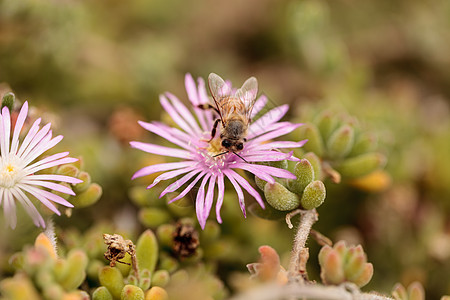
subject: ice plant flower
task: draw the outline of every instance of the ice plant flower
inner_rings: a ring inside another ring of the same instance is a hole
[[[48,189],[67,194],[74,195],[72,189],[55,182],[65,182],[73,184],[83,182],[74,177],[52,174],[34,174],[37,172],[52,167],[77,161],[77,159],[67,157],[68,152],[58,153],[39,160],[38,157],[61,141],[62,135],[52,138],[51,123],[40,128],[40,118],[33,123],[22,142],[19,141],[19,136],[25,122],[28,112],[28,103],[25,101],[18,115],[15,125],[11,129],[11,116],[8,108],[4,106],[0,114],[0,146],[1,150],[0,167],[0,205],[2,205],[6,222],[14,229],[17,223],[16,208],[16,202],[20,203],[33,220],[36,226],[45,227],[45,222],[31,200],[37,200],[54,212],[60,214],[54,203],[60,204],[69,207],[74,207],[67,200],[47,190]]]
[[[176,124],[178,129],[159,122],[138,122],[143,128],[160,136],[179,147],[177,148],[167,147],[153,144],[134,141],[130,142],[130,146],[149,153],[178,158],[182,161],[164,163],[147,166],[139,170],[133,175],[132,179],[163,171],[168,171],[156,177],[154,182],[147,188],[151,188],[161,181],[171,179],[180,176],[176,181],[167,186],[160,195],[160,198],[168,193],[177,191],[183,185],[188,184],[175,198],[171,199],[169,203],[182,198],[200,181],[200,186],[197,193],[195,202],[197,218],[203,229],[214,201],[215,188],[217,184],[216,218],[218,222],[222,223],[220,212],[224,200],[225,178],[229,180],[236,191],[241,209],[245,217],[244,188],[264,209],[264,203],[260,195],[245,178],[238,174],[235,170],[239,169],[247,171],[270,183],[275,183],[274,177],[296,179],[295,175],[286,170],[255,163],[262,162],[287,160],[297,160],[291,153],[284,153],[273,149],[301,147],[306,141],[295,142],[287,141],[271,141],[273,139],[286,134],[302,125],[288,122],[278,122],[288,110],[288,105],[283,105],[272,109],[250,125],[246,142],[243,149],[237,155],[232,152],[220,155],[223,151],[220,138],[216,136],[210,143],[211,132],[215,118],[213,111],[199,109],[199,105],[211,103],[206,91],[204,79],[199,78],[197,86],[191,75],[187,74],[185,78],[185,84],[188,97],[192,105],[194,114],[176,97],[171,92],[160,96],[160,103]],[[266,105],[268,98],[261,95],[256,101],[252,113],[252,119]]]

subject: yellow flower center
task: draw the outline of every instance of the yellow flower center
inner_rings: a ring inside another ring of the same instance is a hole
[[[20,162],[17,157],[12,156],[12,157],[7,158],[7,160],[2,162],[0,162],[0,187],[6,188],[10,188],[14,187],[17,182],[22,178],[22,169],[20,165]]]

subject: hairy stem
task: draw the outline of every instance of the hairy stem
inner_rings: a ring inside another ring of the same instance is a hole
[[[303,211],[304,210],[297,210],[293,212],[285,218],[290,221],[290,217],[300,213],[301,214],[299,223],[298,230],[294,239],[294,243],[289,266],[288,272],[289,282],[295,282],[304,283],[306,276],[306,262],[309,256],[308,248],[305,247],[307,239],[311,230],[312,225],[318,220],[318,215],[315,209]]]

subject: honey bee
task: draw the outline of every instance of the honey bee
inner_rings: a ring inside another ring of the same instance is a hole
[[[208,78],[209,88],[216,107],[209,105],[201,105],[202,108],[215,110],[218,114],[219,118],[215,120],[211,133],[211,137],[210,142],[215,136],[218,125],[221,124],[220,133],[221,145],[226,151],[215,156],[231,152],[239,156],[237,152],[243,150],[248,132],[248,128],[251,121],[251,113],[256,99],[258,88],[257,78],[251,77],[245,81],[241,88],[233,94],[231,88],[221,77],[214,73],[211,73]]]

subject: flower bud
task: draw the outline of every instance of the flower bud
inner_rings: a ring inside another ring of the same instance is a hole
[[[377,139],[375,135],[371,133],[361,133],[355,140],[355,142],[351,151],[349,155],[351,156],[355,156],[369,152],[373,151],[376,149],[377,145]]]
[[[328,155],[332,158],[341,158],[346,156],[350,151],[354,143],[354,129],[350,126],[346,124],[337,129],[330,137],[327,143]]]
[[[307,152],[303,157],[303,158],[308,160],[312,166],[314,171],[314,179],[312,180],[322,180],[322,170],[321,161],[319,157],[314,153],[312,152]]]
[[[306,159],[302,159],[295,165],[294,170],[294,174],[298,177],[294,180],[289,180],[288,183],[288,188],[293,192],[297,194],[302,194],[305,188],[308,184],[314,180],[314,171],[312,166],[310,162]]]
[[[169,298],[168,294],[165,289],[162,288],[158,286],[154,286],[148,291],[146,295],[145,300],[168,300]]]
[[[116,268],[105,266],[100,270],[99,275],[99,280],[101,285],[107,288],[111,295],[116,299],[120,299],[121,293],[124,286],[123,279],[123,277],[120,271]]]
[[[6,107],[4,106],[8,107],[8,108],[10,112],[12,111],[14,106],[15,96],[12,92],[8,92],[3,96],[2,101],[1,108]]]
[[[157,238],[158,236],[159,244],[162,246],[172,248],[173,244],[173,237],[175,230],[175,226],[172,224],[162,224],[157,228],[156,233]]]
[[[73,177],[77,177],[82,180],[84,181],[84,179],[78,177],[80,172],[79,169],[72,164],[66,164],[61,166],[56,170],[56,174],[68,176]],[[77,184],[73,185],[76,186]]]
[[[158,259],[158,243],[156,238],[154,234],[151,230],[147,229],[146,231],[142,233],[137,242],[136,246],[136,250],[137,262],[140,270],[142,271],[146,268],[151,274],[154,270]]]
[[[167,285],[170,279],[170,276],[168,271],[166,270],[159,270],[155,272],[154,273],[151,281],[153,286],[156,286],[163,287]]]
[[[324,201],[324,200],[326,196],[326,190],[324,185],[323,182],[316,180],[307,185],[305,188],[301,198],[301,204],[304,209],[311,209],[319,207]]]
[[[379,153],[367,153],[355,157],[349,158],[345,160],[340,164],[336,168],[339,173],[344,177],[353,178],[360,177],[368,174],[385,165],[386,161],[386,157]]]
[[[265,181],[256,176],[255,177],[255,182],[257,186],[260,190],[264,191],[264,188],[267,182],[268,181]]]
[[[268,203],[274,208],[281,211],[287,211],[292,210],[298,207],[300,203],[299,196],[291,192],[285,187],[279,183],[276,182],[272,184],[268,183],[265,186],[264,191],[265,197]]]
[[[144,300],[144,293],[142,289],[141,288],[134,285],[125,285],[121,293],[121,300]]]
[[[321,113],[315,118],[314,123],[318,125],[317,126],[324,140],[327,140],[338,125],[338,120],[334,115],[334,114],[329,111],[325,111]]]
[[[301,139],[308,139],[308,142],[302,147],[306,150],[304,151],[313,152],[320,157],[323,155],[324,148],[324,144],[322,138],[318,129],[315,125],[309,123],[307,124],[306,124],[300,128]]]
[[[64,274],[58,281],[64,289],[69,291],[78,288],[84,280],[86,275],[85,271],[88,262],[88,258],[86,254],[81,250],[73,250],[68,253],[67,259],[67,263]]]
[[[111,294],[105,286],[100,286],[102,287],[99,287],[94,291],[92,296],[92,300],[113,300],[113,296]]]
[[[91,178],[89,174],[89,173],[82,171],[78,174],[77,178],[81,180],[83,180],[83,182],[73,185],[73,189],[76,194],[83,192],[89,188],[91,184]],[[68,167],[72,167],[76,170],[79,170],[74,167],[70,165],[66,166]]]
[[[102,194],[102,190],[101,186],[96,183],[92,183],[84,192],[82,192],[73,197],[73,201],[72,199],[71,202],[75,207],[80,208],[86,207],[92,205],[97,202],[100,198]]]
[[[140,210],[139,213],[138,217],[141,223],[145,226],[151,228],[155,228],[161,225],[170,221],[171,217],[167,210],[162,208],[150,207],[145,207]]]

